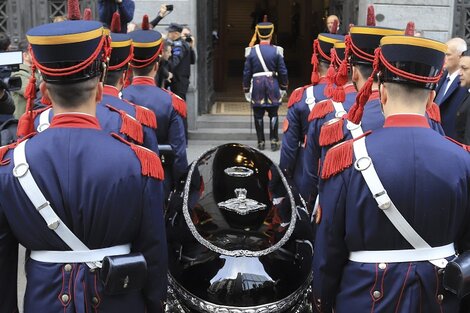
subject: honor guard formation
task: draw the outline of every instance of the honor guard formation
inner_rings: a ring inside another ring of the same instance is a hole
[[[366,25],[351,25],[343,31],[335,14],[326,18],[327,29],[312,38],[312,57],[304,63],[312,67],[310,81],[295,87],[289,97],[280,141],[278,112],[288,91],[288,72],[282,47],[273,44],[276,40],[275,24],[265,14],[255,21],[253,38],[244,52],[243,93],[253,112],[257,148],[230,142],[212,148],[188,164],[187,105],[190,65],[195,63],[194,41],[189,28],[171,22],[167,36],[152,28],[173,10],[173,5],[163,5],[154,21],[144,14],[141,26],[130,25],[136,4],[128,0],[99,1],[100,22],[92,20],[89,8],[81,14],[77,0],[68,2],[68,16],[62,21],[29,28],[24,42],[19,45],[23,58],[22,73],[15,80],[24,84],[13,91],[0,84],[0,312],[85,313],[89,312],[184,313],[392,313],[470,313],[470,97],[470,56],[465,41],[455,37],[446,43],[418,36],[412,21],[403,29],[376,26],[373,8],[369,6]],[[24,264],[27,282],[22,308],[17,304],[18,264]],[[264,113],[269,115],[269,145],[281,156],[277,163],[261,152],[266,147]],[[26,248],[25,260],[19,260],[18,245]],[[8,41],[0,36],[0,48]]]

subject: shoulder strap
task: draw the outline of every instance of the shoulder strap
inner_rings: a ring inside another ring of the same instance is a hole
[[[25,193],[33,204],[38,212],[45,221],[48,227],[56,233],[72,250],[83,251],[88,251],[89,249],[66,225],[55,212],[52,208],[50,204],[43,195],[29,169],[29,165],[26,160],[25,147],[27,140],[23,140],[14,150],[13,155],[14,163],[13,174],[18,180]],[[88,266],[93,269],[100,267],[95,263],[87,263]]]
[[[311,112],[316,103],[316,99],[314,93],[314,86],[311,86],[306,89],[306,100],[305,100],[308,106]]]
[[[346,127],[350,132],[351,134],[354,139],[359,137],[363,135],[364,133],[364,132],[360,123],[358,124],[356,124],[348,120],[347,121]]]
[[[377,203],[379,208],[383,211],[386,216],[405,239],[416,249],[430,248],[430,246],[412,227],[396,207],[388,195],[379,178],[374,166],[371,158],[369,157],[365,141],[365,136],[353,142],[353,149],[356,160],[354,166],[356,170],[360,171],[369,189]],[[430,260],[428,261],[440,268],[444,268],[447,264],[447,259],[440,259],[438,260]]]
[[[50,124],[49,116],[52,109],[53,108],[49,108],[44,111],[40,113],[39,118],[39,123],[37,129],[38,132],[41,132],[49,128]]]
[[[331,101],[334,107],[335,111],[335,117],[341,117],[347,113],[342,102]]]
[[[259,45],[256,45],[255,48],[256,53],[260,62],[262,66],[264,71],[266,72],[270,72],[269,71],[266,65],[263,57],[260,50]]]

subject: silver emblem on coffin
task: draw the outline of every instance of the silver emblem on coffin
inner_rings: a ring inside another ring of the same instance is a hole
[[[254,174],[253,170],[246,167],[240,166],[235,166],[233,167],[227,168],[223,171],[228,175],[234,177],[248,177]]]
[[[266,208],[266,205],[255,200],[246,198],[247,190],[243,188],[239,188],[235,189],[236,198],[232,198],[228,200],[218,203],[218,206],[226,210],[234,212],[241,215],[246,215],[252,212],[263,210]]]

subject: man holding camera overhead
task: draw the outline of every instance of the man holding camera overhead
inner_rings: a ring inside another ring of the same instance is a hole
[[[187,38],[193,39],[191,36],[183,38],[182,35],[183,27],[180,25],[172,22],[167,29],[168,33],[168,38],[172,43],[172,55],[169,60],[170,64],[170,70],[173,74],[173,78],[171,84],[171,91],[186,100],[186,95],[189,85],[190,69],[191,59],[190,54],[191,48]]]
[[[98,0],[98,8],[99,18],[102,23],[109,28],[111,23],[113,13],[117,11],[120,15],[121,27],[121,32],[126,34],[127,30],[127,23],[131,22],[134,16],[135,4],[133,0]]]

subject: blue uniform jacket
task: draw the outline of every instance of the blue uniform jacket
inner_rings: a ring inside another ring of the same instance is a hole
[[[136,108],[129,103],[121,99],[119,95],[119,91],[115,88],[105,85],[104,90],[103,98],[99,105],[107,106],[108,104],[117,109],[122,110],[134,118],[138,117],[136,116]],[[143,146],[159,154],[158,147],[158,143],[156,135],[156,128],[149,127],[142,124],[144,135],[142,146]]]
[[[361,174],[351,165],[343,171],[321,182],[321,195],[320,200],[321,216],[316,235],[313,274],[314,297],[317,305],[321,302],[322,312],[331,312],[331,307],[335,307],[336,313],[353,312],[424,312],[429,313],[458,312],[458,299],[443,289],[438,269],[428,261],[383,264],[353,262],[348,260],[349,251],[411,249],[410,245],[395,228],[390,221],[378,207]],[[399,115],[388,118],[383,128],[374,131],[366,137],[367,149],[386,191],[403,216],[426,242],[433,247],[456,243],[460,251],[469,249],[470,240],[470,156],[468,152],[429,128],[427,121],[415,115]],[[339,146],[328,151],[325,164],[334,150],[340,150]],[[343,145],[345,151],[353,148]],[[443,295],[443,301],[439,300],[439,295]]]
[[[288,75],[283,56],[282,48],[272,45],[264,44],[260,44],[259,47],[267,68],[269,71],[275,74],[271,76],[261,76],[253,77],[253,74],[258,73],[265,72],[257,55],[254,47],[250,49],[246,57],[243,74],[243,86],[245,93],[250,92],[250,86],[252,87],[251,94],[251,102],[253,107],[269,106],[279,106],[282,101],[279,89],[286,90],[288,85]]]
[[[101,129],[109,133],[114,133],[126,140],[143,146],[153,151],[158,154],[158,145],[156,137],[153,130],[144,127],[137,122],[135,126],[137,131],[142,131],[143,137],[143,141],[139,142],[134,139],[135,136],[131,136],[122,131],[123,120],[121,114],[105,106],[106,105],[102,102],[96,106],[96,118],[98,119]],[[40,119],[41,114],[50,107],[47,107],[37,111],[40,112],[35,118],[34,123],[34,129],[39,132],[44,131],[47,127],[42,126]],[[54,114],[52,109],[43,114],[48,114],[47,125],[52,121]],[[126,118],[132,118],[131,116]]]
[[[141,105],[150,109],[156,114],[157,120],[157,139],[159,144],[167,145],[171,145],[174,155],[174,161],[170,173],[171,177],[166,176],[165,183],[173,184],[167,179],[178,179],[182,174],[186,172],[188,164],[186,150],[186,142],[184,130],[183,119],[179,112],[175,108],[172,103],[172,96],[155,85],[153,78],[147,77],[134,77],[132,84],[123,90],[123,98],[136,104]]]
[[[322,149],[319,143],[319,138],[322,125],[335,117],[336,111],[332,111],[328,113],[323,117],[314,119],[309,122],[304,151],[302,178],[299,190],[304,199],[313,206],[318,192],[318,178],[319,162],[322,156],[321,153]],[[343,103],[343,107],[347,113],[353,104],[354,104],[357,92],[353,85],[349,85],[345,87],[345,100]],[[313,109],[316,110],[321,108],[318,107]]]
[[[161,181],[141,175],[141,163],[130,147],[100,130],[97,120],[91,116],[78,114],[62,114],[55,117],[49,129],[31,138],[26,144],[26,155],[33,176],[42,192],[60,218],[82,242],[91,249],[104,248],[131,242],[133,252],[143,252],[148,266],[148,280],[144,291],[115,296],[106,296],[97,271],[92,273],[86,264],[74,263],[68,272],[64,264],[40,262],[27,258],[25,266],[27,278],[24,312],[78,313],[95,312],[162,312],[161,303],[166,295],[167,250],[163,219],[163,201]],[[25,194],[18,181],[12,174],[13,165],[11,149],[6,154],[0,167],[0,277],[0,313],[16,312],[17,268],[18,242],[30,250],[69,250],[65,243],[50,229]],[[70,299],[64,302],[62,297],[66,293]]]
[[[318,165],[321,169],[321,161],[324,157],[326,153],[332,145],[352,138],[351,132],[347,128],[347,124],[345,121],[342,127],[342,136],[330,144],[326,145],[322,144],[319,139],[324,127],[330,127],[325,124],[326,119],[323,120],[316,123],[315,127],[320,128],[320,132],[316,134],[312,145],[309,149],[317,152],[313,152],[313,160],[311,157],[305,158],[305,162],[310,162],[308,173],[304,171],[305,177],[302,182],[303,186],[300,192],[312,203],[315,201],[317,189],[314,182],[318,182]],[[382,110],[378,91],[373,91],[367,103],[365,104],[363,116],[361,122],[361,126],[364,132],[377,129],[383,127],[384,121],[384,116]],[[427,119],[430,127],[443,136],[444,132],[440,124],[440,123],[429,117],[427,112]],[[316,146],[316,141],[321,146],[321,152],[318,152],[320,150],[318,146]],[[336,122],[331,125],[338,124],[340,119],[336,119]],[[310,195],[307,194],[310,190]]]
[[[288,109],[286,119],[284,120],[282,141],[280,157],[280,168],[286,172],[292,179],[297,189],[300,190],[303,170],[304,150],[305,136],[306,138],[308,127],[308,117],[313,106],[317,103],[325,99],[324,90],[326,86],[326,80],[323,76],[318,85],[313,86],[313,93],[315,98],[315,102],[309,105],[306,101],[307,99],[307,88],[304,89],[301,100],[292,104]]]

